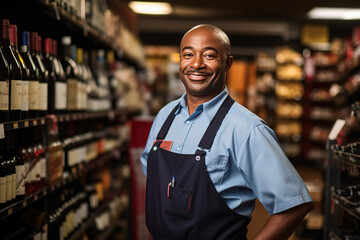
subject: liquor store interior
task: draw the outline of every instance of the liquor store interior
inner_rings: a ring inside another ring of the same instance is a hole
[[[243,1],[185,0],[181,1],[85,0],[13,0],[0,3],[0,239],[51,240],[101,239],[118,240],[173,239],[271,239],[312,240],[360,240],[360,2],[356,0],[329,1],[309,0],[294,2],[287,0],[263,1]]]

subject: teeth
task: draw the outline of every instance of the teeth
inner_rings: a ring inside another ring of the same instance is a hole
[[[201,78],[205,76],[200,75],[190,75],[191,77],[196,78]]]

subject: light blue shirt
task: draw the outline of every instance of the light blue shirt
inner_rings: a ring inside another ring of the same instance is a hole
[[[239,214],[250,218],[255,205],[255,199],[258,198],[270,215],[278,213],[303,203],[313,201],[303,181],[281,149],[274,132],[268,127],[264,121],[239,104],[235,102],[230,109],[218,131],[211,148],[206,154],[205,161],[209,175],[216,189],[229,207]],[[194,154],[207,127],[228,94],[227,88],[217,96],[211,100],[198,106],[194,113],[190,117],[189,115],[186,97],[186,92],[181,98],[170,103],[160,110],[154,121],[150,131],[146,146],[141,156],[141,161],[144,173],[147,173],[147,158],[152,145],[165,120],[176,105],[180,102],[179,109],[175,112],[176,116],[169,130],[165,139],[173,143],[170,151],[183,154]]]

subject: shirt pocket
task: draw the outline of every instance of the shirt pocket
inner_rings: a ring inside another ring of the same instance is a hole
[[[223,180],[224,175],[228,161],[228,156],[222,155],[215,155],[208,153],[206,155],[206,161],[205,161],[208,173],[209,173],[210,178],[215,185],[217,184],[221,184]]]
[[[192,189],[187,189],[176,187],[169,186],[168,189],[168,196],[165,202],[165,212],[171,215],[173,215],[183,217],[189,217],[190,215],[192,193]]]

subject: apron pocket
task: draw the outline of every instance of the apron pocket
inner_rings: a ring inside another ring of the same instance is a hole
[[[184,217],[188,217],[190,212],[192,193],[192,191],[187,189],[180,188],[174,187],[170,187],[169,190],[168,197],[165,202],[165,212],[169,213],[171,215],[179,216]]]

